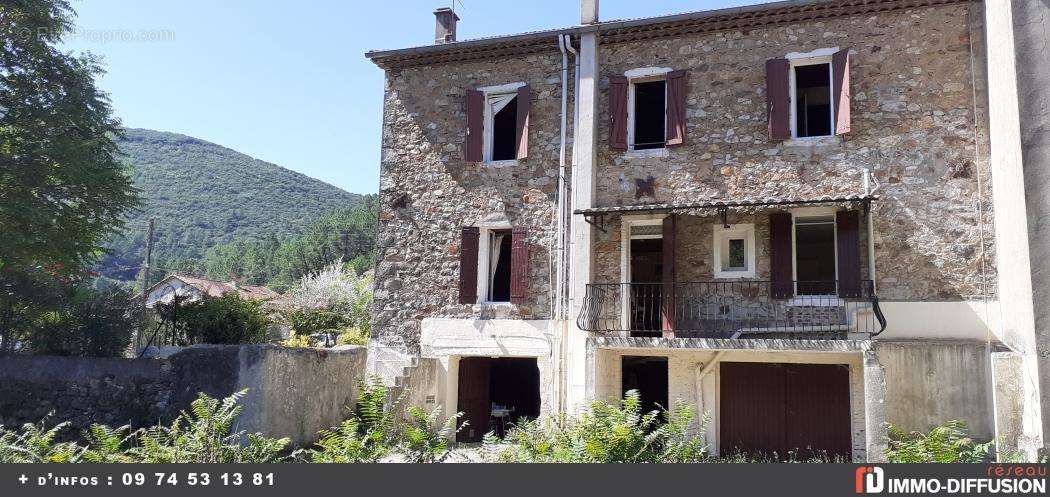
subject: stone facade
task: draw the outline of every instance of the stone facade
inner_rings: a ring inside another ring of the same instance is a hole
[[[418,352],[421,319],[429,317],[543,319],[550,317],[551,259],[556,234],[554,217],[558,181],[561,91],[561,56],[554,44],[551,52],[479,62],[425,66],[386,71],[380,194],[381,205],[373,335],[383,343]],[[526,304],[463,305],[458,300],[460,229],[497,217],[529,229],[528,295]],[[528,158],[513,165],[492,165],[464,162],[466,91],[481,87],[517,82],[527,82],[532,88]]]
[[[979,299],[992,293],[995,284],[987,167],[986,99],[983,82],[981,4],[958,4],[734,30],[601,44],[599,48],[598,153],[595,206],[690,202],[712,199],[794,198],[862,194],[862,170],[869,167],[880,184],[873,207],[876,279],[882,300],[931,301]],[[548,319],[557,191],[561,55],[552,41],[550,51],[488,59],[387,67],[383,127],[379,260],[376,280],[374,333],[379,342],[410,352],[418,352],[421,319],[432,317],[480,319]],[[852,130],[843,136],[808,141],[770,141],[766,130],[765,60],[830,47],[851,48]],[[647,157],[608,149],[608,78],[645,66],[687,70],[687,132],[685,144]],[[530,228],[529,295],[526,306],[458,304],[460,227],[478,224],[493,215]],[[521,81],[533,86],[528,159],[500,167],[464,162],[465,100],[468,89]],[[712,226],[719,221],[711,210],[682,215],[678,228],[677,272],[679,281],[712,279]],[[592,282],[620,282],[620,219],[609,215],[606,231],[594,231]],[[734,209],[729,221],[755,223],[757,278],[769,278],[768,209]],[[866,280],[868,263],[867,219],[861,215],[861,266]]]
[[[881,185],[873,207],[877,282],[881,299],[912,301],[977,299],[995,286],[987,150],[987,133],[980,5],[973,3],[840,18],[738,31],[729,31],[604,45],[600,47],[599,149],[596,206],[695,202],[708,199],[805,198],[862,194],[862,169],[870,168]],[[851,48],[852,129],[848,134],[814,141],[770,141],[767,131],[765,60],[831,47]],[[668,148],[666,156],[643,157],[608,149],[608,77],[643,67],[662,67],[688,71],[687,132],[685,145]],[[711,278],[710,225],[719,221],[685,216],[679,232],[678,272],[697,278]],[[619,279],[619,222],[612,218],[612,230],[596,235],[595,280]],[[768,211],[754,214],[759,276],[768,275]],[[862,264],[866,274],[867,241],[861,240]],[[983,282],[982,266],[990,276]]]

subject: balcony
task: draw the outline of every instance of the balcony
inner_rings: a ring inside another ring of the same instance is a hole
[[[590,284],[577,322],[580,328],[591,333],[639,337],[834,339],[865,338],[877,335],[887,327],[871,280],[862,280],[841,284],[837,281],[785,281],[734,280],[666,283],[628,283]]]

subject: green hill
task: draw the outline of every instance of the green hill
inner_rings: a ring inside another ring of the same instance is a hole
[[[129,216],[125,235],[114,238],[109,245],[113,253],[105,257],[97,270],[103,277],[126,281],[134,279],[144,251],[147,224],[150,217],[156,220],[154,244],[155,265],[169,269],[195,268],[210,247],[236,240],[248,240],[297,235],[323,215],[360,204],[367,197],[344,191],[334,186],[273,164],[258,160],[222,146],[184,135],[141,129],[128,129],[118,144],[133,175],[135,186],[141,190],[142,200],[139,211]]]

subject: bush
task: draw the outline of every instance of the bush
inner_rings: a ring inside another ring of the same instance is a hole
[[[362,390],[358,397],[356,405],[349,418],[333,429],[320,431],[321,436],[315,447],[297,452],[296,456],[301,459],[316,463],[348,463],[377,462],[391,452],[396,443],[395,420],[386,407],[388,390],[377,378],[373,378],[366,384],[362,385]]]
[[[967,436],[967,427],[963,421],[953,420],[934,428],[927,434],[919,432],[907,432],[891,426],[889,432],[889,444],[886,454],[888,461],[892,463],[980,463],[992,460],[994,447],[992,443],[977,443]]]
[[[371,272],[359,276],[350,268],[340,263],[326,268],[315,275],[303,277],[298,286],[289,293],[292,303],[298,311],[288,317],[296,334],[307,334],[329,329],[344,328],[355,328],[366,334],[370,333],[369,310],[371,303],[373,278]]]
[[[62,308],[47,315],[27,339],[31,352],[38,354],[69,356],[114,357],[123,356],[130,344],[133,333],[139,327],[141,314],[138,304],[126,290],[111,289],[100,292],[89,288],[75,288],[68,292],[67,299]]]
[[[694,415],[692,408],[681,404],[671,412],[665,410],[642,412],[642,404],[637,390],[627,391],[620,404],[614,405],[595,401],[576,419],[546,419],[523,421],[510,430],[503,441],[499,441],[491,432],[485,436],[485,446],[490,458],[500,462],[579,463],[631,463],[664,462],[672,463],[701,462],[708,459],[708,447],[702,436],[706,425],[706,419],[693,428]]]
[[[443,422],[439,422],[442,409],[438,406],[429,412],[414,406],[408,409],[408,422],[400,436],[399,447],[407,462],[412,463],[435,463],[444,461],[449,455],[451,451],[451,439],[465,424],[456,429],[457,421],[464,413],[457,413]]]
[[[267,341],[267,329],[270,323],[269,319],[263,311],[259,302],[242,298],[233,291],[219,298],[207,298],[185,306],[179,310],[179,321],[184,325],[186,343],[232,344],[263,343]]]

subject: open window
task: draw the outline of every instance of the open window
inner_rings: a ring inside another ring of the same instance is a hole
[[[833,122],[831,64],[830,60],[800,65],[793,65],[793,118],[792,122],[793,136],[797,138],[829,136],[833,135]]]
[[[487,290],[484,301],[491,302],[510,302],[512,238],[511,230],[507,230],[488,230],[487,248],[488,256],[483,262],[485,266],[481,272],[488,280]]]
[[[727,225],[718,224],[713,227],[714,235],[713,250],[714,260],[714,278],[748,278],[755,277],[755,232],[753,224],[743,224]]]
[[[528,149],[528,129],[531,93],[529,85],[522,83],[488,87],[468,92],[467,99],[467,132],[465,152],[466,160],[472,162],[498,163],[526,158]]]
[[[644,68],[627,71],[624,76],[611,76],[609,91],[609,144],[611,149],[634,151],[658,150],[684,143],[686,131],[686,120],[685,116],[687,87],[686,82],[686,72],[682,70],[673,71],[668,68]]]
[[[666,80],[661,76],[656,79],[633,80],[630,87],[629,130],[630,150],[646,150],[664,148],[666,144]]]
[[[501,225],[493,227],[464,226],[461,231],[459,298],[461,304],[509,303],[520,305],[526,301],[528,286],[528,269],[529,249],[527,228],[520,226],[511,228]]]
[[[835,211],[825,213],[799,213],[794,216],[795,266],[797,285],[797,295],[832,295],[836,293],[837,268]]]

